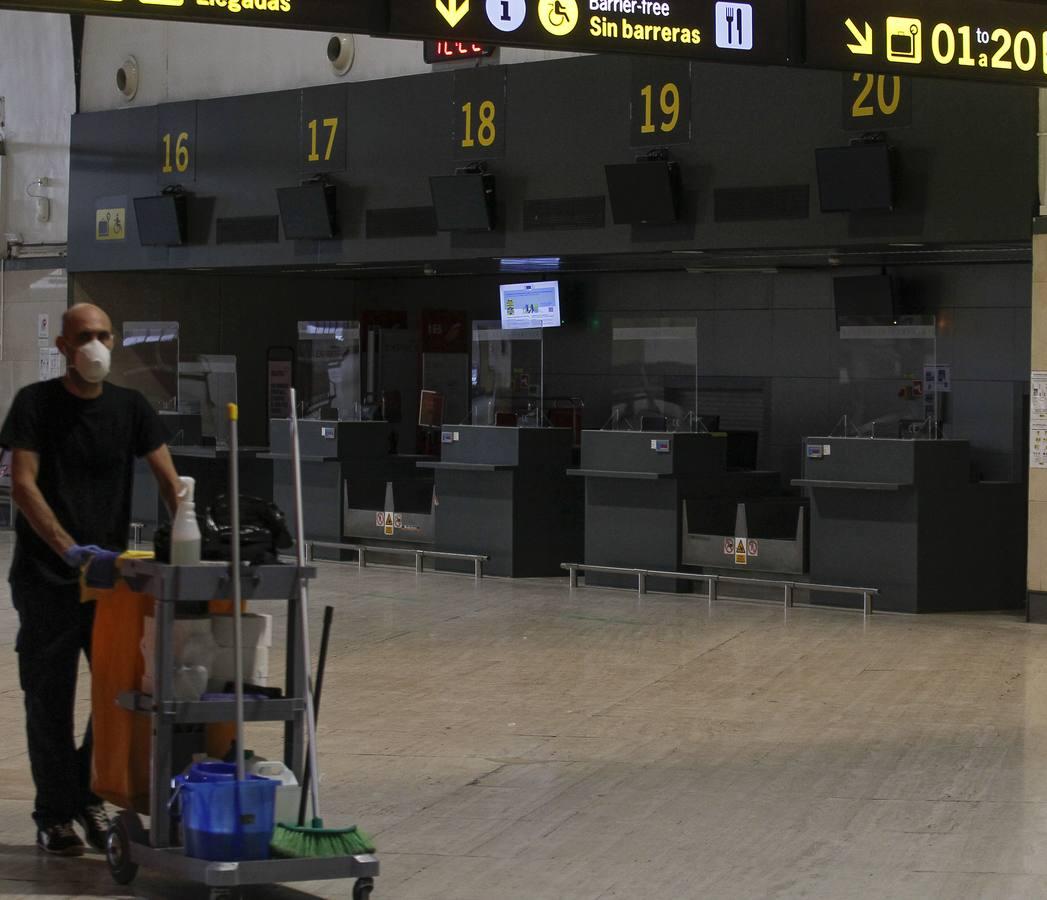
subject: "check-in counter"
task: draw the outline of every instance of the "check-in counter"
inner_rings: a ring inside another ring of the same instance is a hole
[[[792,482],[806,489],[811,499],[810,575],[813,583],[877,588],[876,609],[905,612],[933,612],[1011,608],[1024,606],[1026,539],[1024,524],[1025,487],[1017,483],[971,482],[970,447],[967,441],[810,437],[804,441],[803,477]]]
[[[299,436],[302,479],[304,530],[308,540],[342,543],[345,537],[346,508],[351,503],[381,510],[384,505],[389,471],[391,425],[383,421],[332,421],[305,419],[299,421]],[[290,518],[294,505],[289,423],[286,419],[272,419],[270,423],[270,452],[264,455],[273,462],[273,500]]]
[[[198,512],[202,513],[217,496],[227,494],[229,482],[229,450],[213,446],[189,446],[171,445],[169,449],[178,475],[191,477],[195,480],[194,499]],[[140,458],[136,461],[132,506],[132,521],[142,524],[142,539],[152,540],[156,527],[170,518],[160,497],[157,483],[146,461]],[[267,458],[267,448],[246,446],[240,448],[238,468],[241,494],[260,497],[267,500],[272,500],[273,482],[272,462]]]
[[[780,486],[777,472],[731,471],[727,468],[727,437],[722,434],[584,431],[582,435],[581,466],[570,474],[585,480],[585,564],[682,572],[683,561],[681,553],[684,501],[695,510],[710,498],[762,496],[775,493]],[[635,577],[587,571],[586,584],[619,587],[635,587]],[[653,578],[647,581],[651,590],[691,591],[691,582]]]
[[[582,547],[582,491],[566,474],[571,461],[573,434],[568,428],[525,428],[459,425],[445,427],[441,434],[442,460],[418,462],[419,466],[435,471],[436,506],[434,550],[488,555],[483,571],[490,575],[517,577],[561,575],[560,563],[576,558]],[[438,568],[467,570],[449,561],[437,561]]]

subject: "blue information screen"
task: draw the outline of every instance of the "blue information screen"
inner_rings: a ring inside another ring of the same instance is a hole
[[[537,282],[505,285],[500,285],[501,315],[502,328],[513,329],[554,327],[561,325],[559,298],[559,284],[554,281]]]

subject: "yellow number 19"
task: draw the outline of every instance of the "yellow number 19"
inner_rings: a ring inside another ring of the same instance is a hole
[[[672,82],[668,82],[661,86],[659,97],[659,105],[664,119],[656,127],[663,132],[670,132],[674,130],[679,122],[680,108],[680,95],[678,86]],[[652,100],[653,96],[653,87],[650,83],[641,88],[641,93],[644,99],[644,115],[640,133],[647,134],[653,133],[657,130],[653,120]]]

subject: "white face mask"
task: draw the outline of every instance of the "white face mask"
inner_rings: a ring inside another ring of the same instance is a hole
[[[109,349],[96,338],[76,350],[74,366],[81,377],[88,382],[95,383],[103,381],[109,373],[111,355]]]

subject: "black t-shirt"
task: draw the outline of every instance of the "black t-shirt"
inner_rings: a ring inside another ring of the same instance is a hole
[[[67,390],[60,378],[25,386],[18,392],[0,432],[0,444],[5,448],[31,450],[39,455],[38,487],[60,523],[77,544],[93,544],[120,552],[126,548],[130,521],[135,457],[146,455],[165,443],[168,435],[159,417],[140,392],[105,383],[100,397],[82,400]],[[23,515],[16,520],[16,546],[8,580],[31,587],[38,584],[65,585],[76,582],[78,575],[37,535]]]

